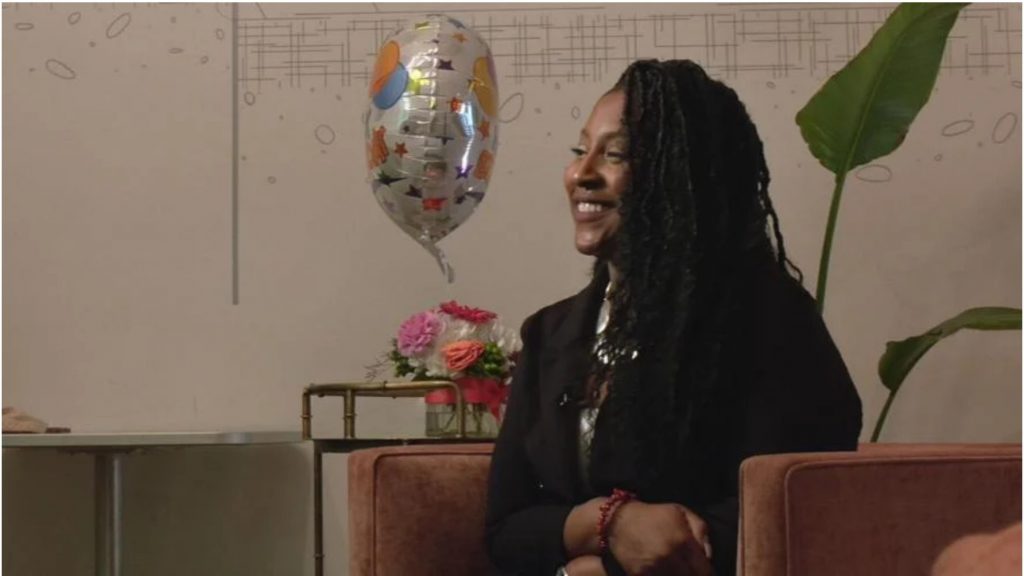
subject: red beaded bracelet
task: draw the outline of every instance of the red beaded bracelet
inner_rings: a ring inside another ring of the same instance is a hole
[[[599,547],[602,554],[607,551],[609,546],[608,539],[608,530],[611,518],[621,505],[627,503],[635,498],[635,494],[621,489],[614,489],[611,496],[600,506],[600,516],[597,525],[597,530],[599,542]]]

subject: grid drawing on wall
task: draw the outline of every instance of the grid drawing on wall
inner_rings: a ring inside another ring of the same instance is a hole
[[[794,5],[742,5],[657,7],[657,11],[642,15],[587,5],[548,9],[474,8],[471,13],[447,12],[479,32],[491,47],[504,79],[516,85],[529,82],[605,83],[629,62],[639,58],[689,58],[698,61],[713,76],[727,78],[754,74],[771,80],[801,75],[824,79],[840,69],[867,41],[893,8],[888,5],[802,7]],[[365,85],[370,74],[375,51],[389,33],[411,20],[421,12],[377,12],[354,6],[304,10],[249,5],[240,11],[238,29],[240,78],[244,91],[259,93],[268,89]],[[948,43],[940,73],[969,76],[998,74],[1009,75],[1020,67],[1020,5],[976,5],[965,8]]]

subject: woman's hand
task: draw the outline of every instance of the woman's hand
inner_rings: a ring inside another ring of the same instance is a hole
[[[592,555],[578,557],[569,562],[565,567],[565,571],[568,576],[607,576],[602,564],[601,557]]]
[[[591,555],[600,555],[598,536],[595,528],[600,517],[601,506],[608,498],[598,497],[574,507],[567,518],[563,530],[563,544],[569,558]]]
[[[649,504],[637,501],[622,504],[612,518],[609,534],[609,544],[611,551],[624,570],[631,576],[709,576],[713,573],[709,560],[711,554],[707,524],[698,516],[688,509],[678,504]]]

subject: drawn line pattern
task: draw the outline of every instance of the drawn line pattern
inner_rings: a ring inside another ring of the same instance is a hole
[[[687,13],[685,5],[672,13],[645,15],[614,13],[597,6],[581,6],[577,11],[511,11],[507,8],[478,10],[461,17],[490,43],[498,67],[512,83],[562,81],[573,83],[605,83],[627,63],[638,58],[689,58],[699,61],[713,76],[729,78],[754,74],[774,79],[794,76],[827,77],[839,69],[863,46],[888,15],[892,7],[878,5],[802,8],[767,4],[714,11]],[[238,42],[243,90],[258,93],[267,88],[293,89],[308,86],[353,86],[368,82],[375,50],[389,33],[420,13],[351,11],[309,12],[280,11],[268,15],[269,6],[240,17]],[[966,8],[949,40],[940,73],[966,75],[1013,74],[1021,66],[1021,5],[979,5]]]

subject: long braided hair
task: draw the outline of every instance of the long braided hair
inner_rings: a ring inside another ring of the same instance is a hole
[[[629,140],[630,184],[620,201],[621,221],[612,262],[621,274],[611,297],[611,321],[595,351],[593,364],[597,382],[610,381],[607,407],[614,427],[628,433],[636,459],[639,487],[654,486],[672,461],[679,458],[689,440],[695,416],[718,386],[719,362],[739,262],[765,258],[802,282],[802,274],[789,262],[768,190],[770,178],[758,132],[734,90],[711,78],[694,62],[643,60],[629,66],[612,90],[625,92],[624,122]]]

